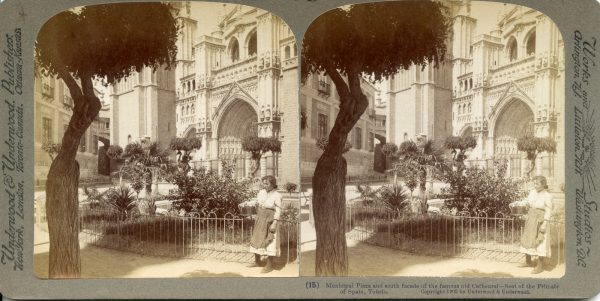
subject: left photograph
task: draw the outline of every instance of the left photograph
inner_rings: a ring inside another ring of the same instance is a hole
[[[295,37],[286,23],[268,11],[244,5],[187,1],[183,2],[121,3],[76,7],[59,13],[47,21],[39,31],[35,45],[35,191],[34,274],[40,278],[266,277],[295,277],[299,275],[299,201],[297,189],[300,181],[299,156],[298,52]]]

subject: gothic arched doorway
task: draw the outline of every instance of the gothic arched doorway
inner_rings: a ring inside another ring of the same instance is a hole
[[[218,126],[217,136],[218,138],[218,158],[229,162],[234,165],[236,177],[244,177],[246,173],[247,155],[242,148],[242,139],[256,127],[257,113],[251,105],[244,101],[238,99],[230,104],[223,113]]]
[[[532,111],[526,103],[518,99],[513,99],[503,107],[497,118],[494,127],[494,158],[505,158],[509,160],[509,175],[513,177],[521,177],[524,166],[523,154],[518,151],[517,146],[517,140],[521,137],[527,135],[533,135],[533,128],[534,116]]]

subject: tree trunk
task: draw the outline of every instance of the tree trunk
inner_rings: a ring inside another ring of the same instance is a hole
[[[537,156],[530,160],[530,163],[531,161],[530,167],[526,174],[526,179],[527,181],[532,178],[531,177],[532,172],[534,171],[536,166],[536,162],[535,162],[537,158],[536,158]]]
[[[420,211],[419,213],[423,214],[427,213],[427,205],[426,186],[426,182],[427,174],[425,170],[421,170],[419,173],[419,189],[420,207]]]
[[[59,71],[59,75],[64,81],[67,86],[74,101],[73,113],[68,127],[63,136],[60,152],[50,166],[46,186],[46,207],[49,235],[49,278],[79,278],[81,269],[79,247],[78,195],[79,165],[75,158],[81,138],[98,114],[102,105],[93,92],[92,76],[81,75],[81,88],[71,75],[65,71]]]
[[[313,187],[314,191],[313,203],[316,233],[316,276],[340,276],[347,275],[348,269],[348,262],[345,232],[345,217],[346,205],[345,194],[346,174],[347,168],[346,161],[341,154],[334,156],[323,156],[318,160],[316,169],[313,178]]]
[[[260,156],[258,159],[251,159],[251,164],[250,169],[251,167],[251,173],[250,173],[252,178],[254,178],[256,177],[256,173],[259,171],[260,167],[260,158],[261,160]]]
[[[46,208],[49,236],[49,278],[78,278],[80,275],[80,269],[79,242],[78,235],[79,231],[78,214],[78,195],[79,165],[77,161],[61,152],[52,163],[48,174],[48,178],[46,186]]]
[[[345,212],[346,206],[345,189],[347,169],[346,160],[342,157],[348,134],[367,108],[369,103],[360,86],[361,78],[358,66],[347,72],[347,84],[334,65],[326,67],[327,73],[335,84],[338,93],[340,97],[340,110],[329,135],[327,145],[322,155],[319,159],[313,178],[313,200],[316,234],[317,234],[315,270],[317,276],[346,276],[348,271],[348,262],[345,232]]]

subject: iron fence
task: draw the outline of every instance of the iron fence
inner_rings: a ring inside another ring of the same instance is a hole
[[[80,241],[96,246],[148,255],[198,259],[213,258],[226,261],[241,262],[250,262],[254,260],[253,254],[248,253],[249,244],[254,224],[254,219],[239,217],[229,213],[222,217],[217,217],[214,213],[204,214],[193,214],[188,216],[166,215],[139,215],[131,216],[110,210],[97,210],[85,209],[80,211]],[[280,251],[280,256],[276,259],[281,263],[288,263],[298,260],[298,222],[283,220],[278,223],[278,236]]]
[[[524,229],[525,220],[524,216],[506,216],[502,214],[492,217],[484,216],[470,216],[465,213],[456,215],[434,214],[410,215],[385,208],[356,205],[347,207],[346,213],[347,233],[348,238],[366,243],[415,253],[440,256],[474,258],[484,258],[506,262],[518,262],[522,260],[524,255],[520,252],[520,239]],[[564,222],[556,220],[550,220],[548,231],[551,254],[549,264],[556,265],[564,263],[564,243],[565,231]]]

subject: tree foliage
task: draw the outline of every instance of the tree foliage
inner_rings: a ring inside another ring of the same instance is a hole
[[[54,160],[55,156],[60,152],[61,148],[61,144],[57,143],[45,142],[42,146],[42,150],[47,153],[50,156],[51,160]]]
[[[530,168],[527,172],[527,178],[530,178],[531,174],[535,168],[537,156],[543,152],[556,153],[556,142],[553,138],[549,137],[536,137],[528,135],[521,137],[517,140],[517,149],[520,151],[524,151],[527,155],[527,159],[531,161]]]
[[[396,144],[392,143],[387,143],[382,146],[382,152],[386,157],[394,159],[395,158],[396,158],[398,151],[398,147]]]
[[[265,153],[269,152],[280,153],[281,151],[281,141],[274,137],[265,137],[247,136],[242,141],[242,148],[243,150],[251,153],[251,158],[255,160],[259,160]]]
[[[393,75],[400,69],[407,69],[413,65],[440,64],[444,59],[450,20],[445,16],[446,9],[441,3],[425,1],[401,1],[396,2],[383,2],[354,5],[348,9],[338,8],[328,11],[312,22],[304,37],[302,56],[302,76],[304,80],[309,73],[337,70],[342,74],[352,74],[358,72],[371,75],[377,80]]]
[[[123,149],[121,146],[117,145],[110,145],[107,150],[106,153],[106,154],[109,158],[117,160],[120,159],[123,153]]]
[[[195,150],[200,149],[202,145],[201,139],[196,137],[188,138],[180,138],[176,137],[171,140],[170,145],[170,149],[177,151],[177,160],[185,175],[192,168],[189,164],[192,158],[190,153]]]
[[[252,135],[250,135],[243,138],[242,143],[242,149],[250,153],[251,154],[251,158],[254,162],[254,167],[252,173],[253,178],[260,167],[260,160],[264,154],[268,152],[277,153],[281,153],[281,142],[275,137],[259,137]]]
[[[458,164],[462,164],[466,158],[466,154],[465,154],[468,149],[472,149],[476,147],[478,141],[474,137],[470,136],[451,136],[447,137],[444,143],[445,148],[452,150],[453,160]]]
[[[152,183],[157,179],[159,170],[167,170],[169,161],[168,155],[168,151],[162,149],[159,143],[155,142],[142,143],[134,142],[127,145],[124,150],[122,156],[125,160],[124,170],[129,174],[132,181],[132,188],[139,193],[140,187],[143,183],[145,186],[147,197],[152,193]]]
[[[176,44],[178,30],[171,7],[162,3],[121,3],[85,6],[78,12],[71,10],[64,11],[54,16],[43,25],[38,35],[35,50],[38,68],[50,74],[62,75],[65,71],[77,78],[83,78],[95,75],[112,83],[128,75],[133,71],[140,71],[145,66],[156,68],[162,65],[171,66],[175,61],[177,49]]]
[[[543,152],[554,153],[556,152],[556,142],[553,138],[549,137],[543,137],[523,136],[517,140],[517,147],[519,151],[523,151],[527,153],[527,159],[532,160],[536,158],[538,154]]]

